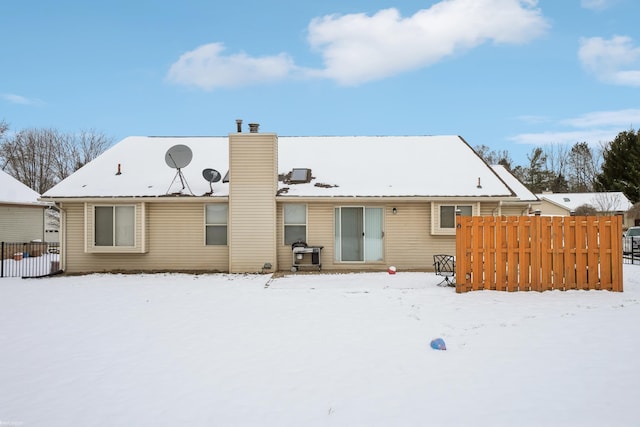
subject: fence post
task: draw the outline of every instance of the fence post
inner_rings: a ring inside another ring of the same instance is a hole
[[[4,277],[4,261],[5,247],[5,243],[3,240],[0,245],[1,248],[0,253],[0,278]]]
[[[541,282],[541,256],[542,252],[541,221],[541,211],[536,209],[535,215],[532,219],[531,230],[531,250],[530,254],[531,272],[531,291],[542,291]]]
[[[622,237],[622,226],[624,214],[620,213],[612,218],[612,228],[611,232],[614,237],[612,240],[612,250],[614,261],[612,267],[612,283],[613,291],[623,292],[623,277],[622,260],[623,256]]]
[[[455,216],[456,224],[456,273],[455,271],[456,279],[456,293],[462,293],[463,285],[460,280],[466,280],[466,270],[464,267],[464,256],[465,248],[464,250],[465,243],[464,234],[465,230],[462,229],[461,220],[461,212],[458,208],[456,211],[456,218]]]
[[[507,220],[505,216],[501,216],[496,222],[496,231],[495,235],[496,239],[495,244],[496,249],[495,266],[496,271],[495,275],[496,283],[495,290],[505,291],[507,288],[507,253],[508,249],[507,236]]]

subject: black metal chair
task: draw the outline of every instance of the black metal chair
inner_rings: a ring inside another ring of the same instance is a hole
[[[455,282],[453,281],[455,276],[455,257],[451,255],[441,254],[433,255],[434,261],[435,274],[443,277],[444,279],[437,286],[455,286]]]

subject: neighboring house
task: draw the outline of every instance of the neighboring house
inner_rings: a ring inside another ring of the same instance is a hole
[[[633,205],[622,192],[594,192],[592,193],[543,193],[537,195],[541,202],[541,207],[542,215],[565,216],[573,214],[579,207],[587,205],[595,209],[599,214],[606,215],[614,215],[620,213],[626,213]],[[628,218],[625,214],[624,227],[633,226],[633,219]]]
[[[35,191],[14,178],[5,172],[0,170],[0,241],[9,242],[28,242],[34,240],[45,240],[45,211],[49,205],[39,201],[40,195]]]
[[[126,271],[223,271],[232,273],[289,270],[292,265],[292,244],[298,240],[320,247],[323,270],[384,270],[391,264],[400,269],[431,270],[434,254],[455,252],[455,210],[464,215],[518,215],[528,212],[535,196],[528,194],[523,201],[511,185],[482,160],[460,136],[339,137],[279,137],[274,133],[258,132],[258,125],[250,125],[251,132],[242,132],[239,124],[237,132],[224,137],[127,137],[44,194],[43,198],[56,203],[61,212],[62,268],[67,272]],[[215,183],[216,174],[205,169],[215,169],[222,178]],[[173,170],[168,164],[182,166]]]

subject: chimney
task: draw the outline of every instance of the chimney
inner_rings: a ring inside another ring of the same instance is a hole
[[[249,123],[250,133],[258,133],[259,125],[258,123]]]
[[[242,132],[242,119],[236,119],[237,128],[237,132],[240,133]]]

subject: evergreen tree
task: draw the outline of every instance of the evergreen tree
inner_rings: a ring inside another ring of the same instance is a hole
[[[636,133],[633,129],[619,133],[614,140],[606,146],[603,155],[604,159],[601,173],[597,175],[596,182],[596,188],[600,191],[620,191],[624,193],[629,200],[633,203],[640,201],[640,132]]]

